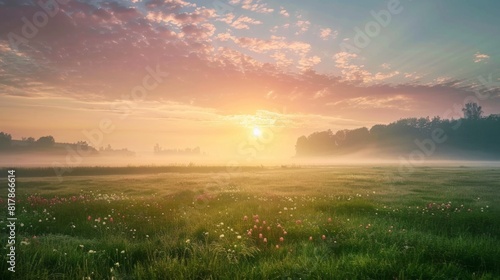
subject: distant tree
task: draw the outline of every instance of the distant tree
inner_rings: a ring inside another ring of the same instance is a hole
[[[336,148],[335,142],[335,138],[331,130],[326,130],[328,131],[315,132],[310,135],[307,139],[308,145],[307,144],[308,153],[314,155],[318,155],[331,154]]]
[[[0,148],[3,148],[10,147],[12,140],[12,139],[11,135],[3,132],[0,132]]]
[[[156,153],[161,152],[162,149],[158,143],[156,143],[154,147],[154,152]]]
[[[85,141],[79,141],[75,144],[77,145],[84,148],[88,147],[90,145]]]
[[[478,103],[474,103],[470,102],[472,103],[467,103],[462,110],[464,114],[464,118],[467,119],[474,120],[478,120],[482,118],[482,112],[483,114],[482,107],[477,104]]]
[[[48,147],[53,146],[55,144],[55,140],[53,136],[42,136],[44,137],[40,137],[36,142],[37,144],[41,146]]]
[[[308,155],[308,140],[306,136],[302,136],[298,138],[295,146],[296,150],[296,154],[300,156],[307,155]]]
[[[22,140],[24,142],[31,144],[35,143],[35,139],[32,137],[27,137],[29,138],[23,137]]]
[[[193,154],[200,154],[201,150],[200,151],[200,147],[196,147],[192,150]]]

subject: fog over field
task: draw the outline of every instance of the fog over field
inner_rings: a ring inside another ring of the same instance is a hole
[[[45,280],[68,279],[88,280],[343,279],[452,279],[483,280],[500,279],[500,38],[500,1],[410,0],[284,0],[0,0],[0,229],[0,280]]]

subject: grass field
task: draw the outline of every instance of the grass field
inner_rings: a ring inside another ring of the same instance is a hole
[[[16,273],[7,271],[7,250],[2,250],[0,279],[500,279],[500,170],[491,168],[422,167],[400,181],[390,182],[385,175],[397,167],[332,167],[328,168],[251,169],[232,173],[206,170],[128,175],[66,176],[62,182],[53,177],[17,177],[16,226]],[[5,229],[7,212],[7,174],[2,176],[0,216]],[[3,230],[0,242],[7,245],[7,229]]]

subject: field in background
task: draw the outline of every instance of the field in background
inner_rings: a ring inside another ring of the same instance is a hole
[[[500,173],[498,168],[477,168],[423,167],[399,180],[388,180],[387,173],[397,172],[397,167],[334,167],[330,168],[253,168],[228,174],[224,169],[157,172],[151,174],[66,176],[62,182],[53,177],[23,177],[20,170],[17,180],[17,261],[15,279],[498,279],[500,275],[500,219]],[[5,233],[7,181],[5,173],[2,177],[0,215]],[[2,250],[0,279],[11,279],[13,274],[7,271],[6,251]],[[6,234],[1,234],[0,243],[7,244]]]

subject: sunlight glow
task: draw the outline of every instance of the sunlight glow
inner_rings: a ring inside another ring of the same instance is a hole
[[[254,127],[253,131],[253,135],[257,137],[260,137],[262,134],[262,132],[260,128],[258,127]]]

